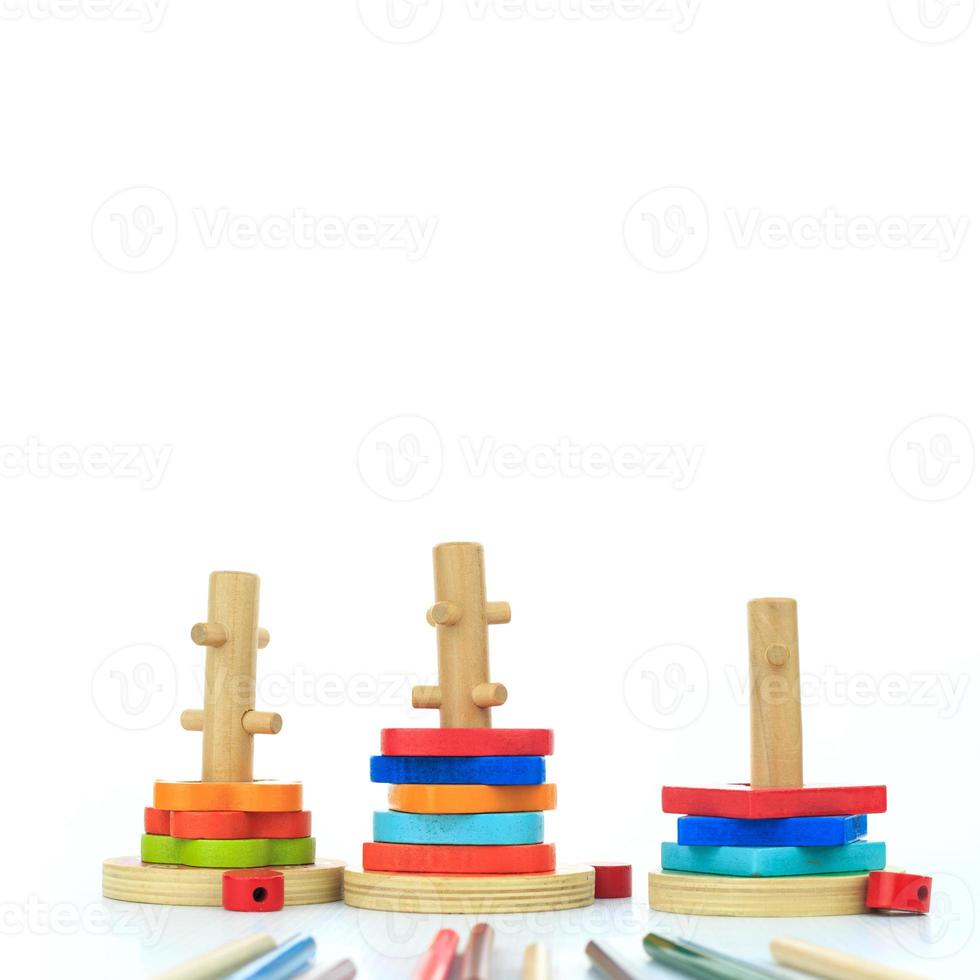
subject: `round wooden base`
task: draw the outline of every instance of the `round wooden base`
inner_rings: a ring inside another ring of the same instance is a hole
[[[568,866],[549,873],[510,875],[447,875],[403,874],[350,870],[344,872],[344,901],[350,906],[381,911],[431,913],[458,913],[480,915],[494,913],[562,910],[590,906],[594,899],[594,869],[586,866]]]
[[[649,905],[655,910],[689,915],[763,917],[799,917],[859,914],[867,912],[866,900],[868,872],[778,877],[742,877],[672,872],[649,873]]]
[[[182,866],[143,863],[136,857],[109,858],[103,862],[103,896],[111,899],[143,903],[192,906],[222,906],[222,876],[226,868],[194,868]],[[335,902],[342,898],[343,862],[326,859],[309,865],[287,866],[259,869],[283,872],[285,886],[285,906]]]

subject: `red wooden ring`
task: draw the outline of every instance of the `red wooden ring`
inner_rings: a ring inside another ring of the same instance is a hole
[[[595,899],[627,898],[632,896],[632,868],[631,864],[615,863],[592,864],[595,869]]]
[[[406,756],[541,756],[553,754],[553,730],[544,729],[427,728],[423,729],[394,728],[381,730],[381,751],[383,755]]]
[[[146,833],[189,839],[274,839],[308,837],[312,835],[310,811],[259,812],[253,811],[215,811],[169,810],[147,807],[144,811],[144,829]]]
[[[556,866],[555,847],[550,844],[516,845],[424,845],[369,842],[363,844],[363,866],[365,871],[378,871],[429,874],[524,874],[554,871]]]
[[[868,877],[868,888],[866,902],[868,908],[885,910],[929,913],[932,888],[932,879],[928,876],[885,871],[871,871]]]
[[[284,905],[284,876],[282,872],[246,870],[248,871],[227,871],[222,876],[222,904],[225,910],[248,912],[269,911],[281,910]]]
[[[667,813],[754,819],[800,816],[842,815],[880,813],[885,812],[887,803],[886,787],[881,785],[842,787],[816,786],[785,788],[755,788],[742,784],[732,784],[724,787],[702,788],[664,786],[662,792],[662,809]]]

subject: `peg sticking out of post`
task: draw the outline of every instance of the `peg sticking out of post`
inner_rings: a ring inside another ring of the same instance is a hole
[[[803,785],[802,758],[802,732],[799,655],[796,600],[787,598],[754,599],[748,603],[748,617],[751,725],[751,786],[756,787],[799,787]]]
[[[207,648],[205,674],[205,705],[203,709],[187,709],[180,715],[183,729],[203,732],[202,782],[251,782],[253,778],[253,735],[258,734],[277,734],[282,728],[282,717],[276,713],[255,711],[256,651],[269,643],[269,633],[258,626],[259,578],[254,574],[238,572],[213,572],[209,579],[208,622],[195,624],[191,631],[192,642]]]
[[[437,631],[439,686],[420,686],[413,689],[413,707],[440,709],[440,725],[444,728],[491,728],[490,708],[505,704],[508,694],[504,685],[489,680],[489,644],[488,625],[508,623],[512,615],[507,602],[486,602],[483,548],[480,544],[455,542],[437,545],[432,551],[435,585],[435,604],[427,611],[427,620]]]

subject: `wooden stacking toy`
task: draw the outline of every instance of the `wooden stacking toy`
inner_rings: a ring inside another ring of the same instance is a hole
[[[554,751],[550,729],[491,729],[491,709],[506,703],[507,688],[490,680],[488,625],[510,622],[510,606],[503,602],[486,602],[483,548],[475,543],[447,543],[434,547],[435,601],[426,618],[436,630],[438,653],[438,686],[413,689],[413,707],[439,710],[440,729],[390,729],[382,731],[381,754],[371,759],[371,780],[390,785],[387,811],[374,813],[374,840],[363,845],[363,870],[345,871],[344,900],[354,907],[388,911],[485,914],[492,912],[559,910],[592,904],[595,872],[591,867],[556,867],[555,846],[543,842],[543,811],[556,807],[555,787],[545,782],[545,757]]]
[[[293,905],[339,901],[344,863],[331,860],[316,861],[310,813],[302,809],[302,784],[253,780],[253,739],[256,734],[277,734],[283,723],[279,714],[254,710],[257,650],[269,644],[269,632],[259,627],[259,577],[246,572],[214,572],[210,577],[208,621],[192,627],[191,641],[206,648],[205,707],[182,712],[181,727],[204,735],[201,782],[155,782],[152,807],[145,808],[141,858],[110,858],[103,863],[103,894],[106,898],[159,904],[222,906],[222,876],[227,869],[258,869],[281,872],[284,904]]]
[[[755,599],[748,604],[751,733],[751,785],[737,784],[716,788],[662,787],[663,812],[685,814],[678,819],[678,841],[662,844],[662,870],[649,875],[649,902],[655,910],[687,914],[750,916],[809,916],[865,913],[869,871],[885,867],[885,844],[865,841],[868,814],[886,811],[886,788],[880,785],[841,787],[803,785],[799,650],[795,599]]]

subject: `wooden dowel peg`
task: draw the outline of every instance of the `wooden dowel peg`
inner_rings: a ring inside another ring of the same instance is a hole
[[[486,605],[486,615],[488,624],[492,625],[505,624],[510,623],[511,619],[511,608],[509,602],[488,602]]]
[[[251,734],[277,734],[281,731],[283,722],[279,713],[250,710],[242,716],[242,726],[245,731]]]
[[[455,542],[437,545],[433,550],[433,566],[435,586],[435,601],[426,618],[437,628],[439,700],[427,699],[425,704],[439,707],[441,728],[487,728],[491,726],[490,709],[504,703],[507,689],[489,680],[489,647],[488,624],[510,621],[510,606],[505,602],[487,603],[486,596],[483,549],[478,543]]]
[[[204,711],[201,709],[186,709],[181,713],[180,720],[181,727],[187,731],[202,732],[204,727]]]
[[[439,686],[414,686],[412,693],[412,704],[414,708],[431,709],[438,709],[441,705],[441,692]]]
[[[257,649],[269,642],[269,633],[258,625],[259,579],[254,574],[239,572],[213,572],[209,579],[208,619],[194,626],[191,632],[192,642],[206,647],[204,708],[184,711],[180,722],[186,730],[202,731],[202,782],[251,782],[253,778],[253,735],[274,734],[281,730],[283,718],[275,712],[255,711],[255,688]]]
[[[488,683],[477,685],[473,690],[472,697],[474,704],[481,708],[488,708],[500,706],[506,702],[508,694],[506,687],[500,683]]]
[[[922,974],[915,974],[850,954],[789,937],[779,937],[770,942],[770,952],[777,963],[828,980],[925,980]]]
[[[799,654],[796,601],[788,598],[769,598],[749,601],[748,609],[751,736],[751,783],[753,787],[799,787],[803,785]]]
[[[191,630],[191,639],[197,646],[205,646],[214,648],[222,646],[227,642],[227,632],[224,626],[219,623],[208,622],[195,624]]]
[[[427,612],[427,621],[434,626],[449,626],[457,624],[462,616],[462,610],[457,606],[450,602],[436,602]]]
[[[260,649],[264,649],[270,643],[270,633],[264,628],[258,628],[257,643],[257,647]]]

